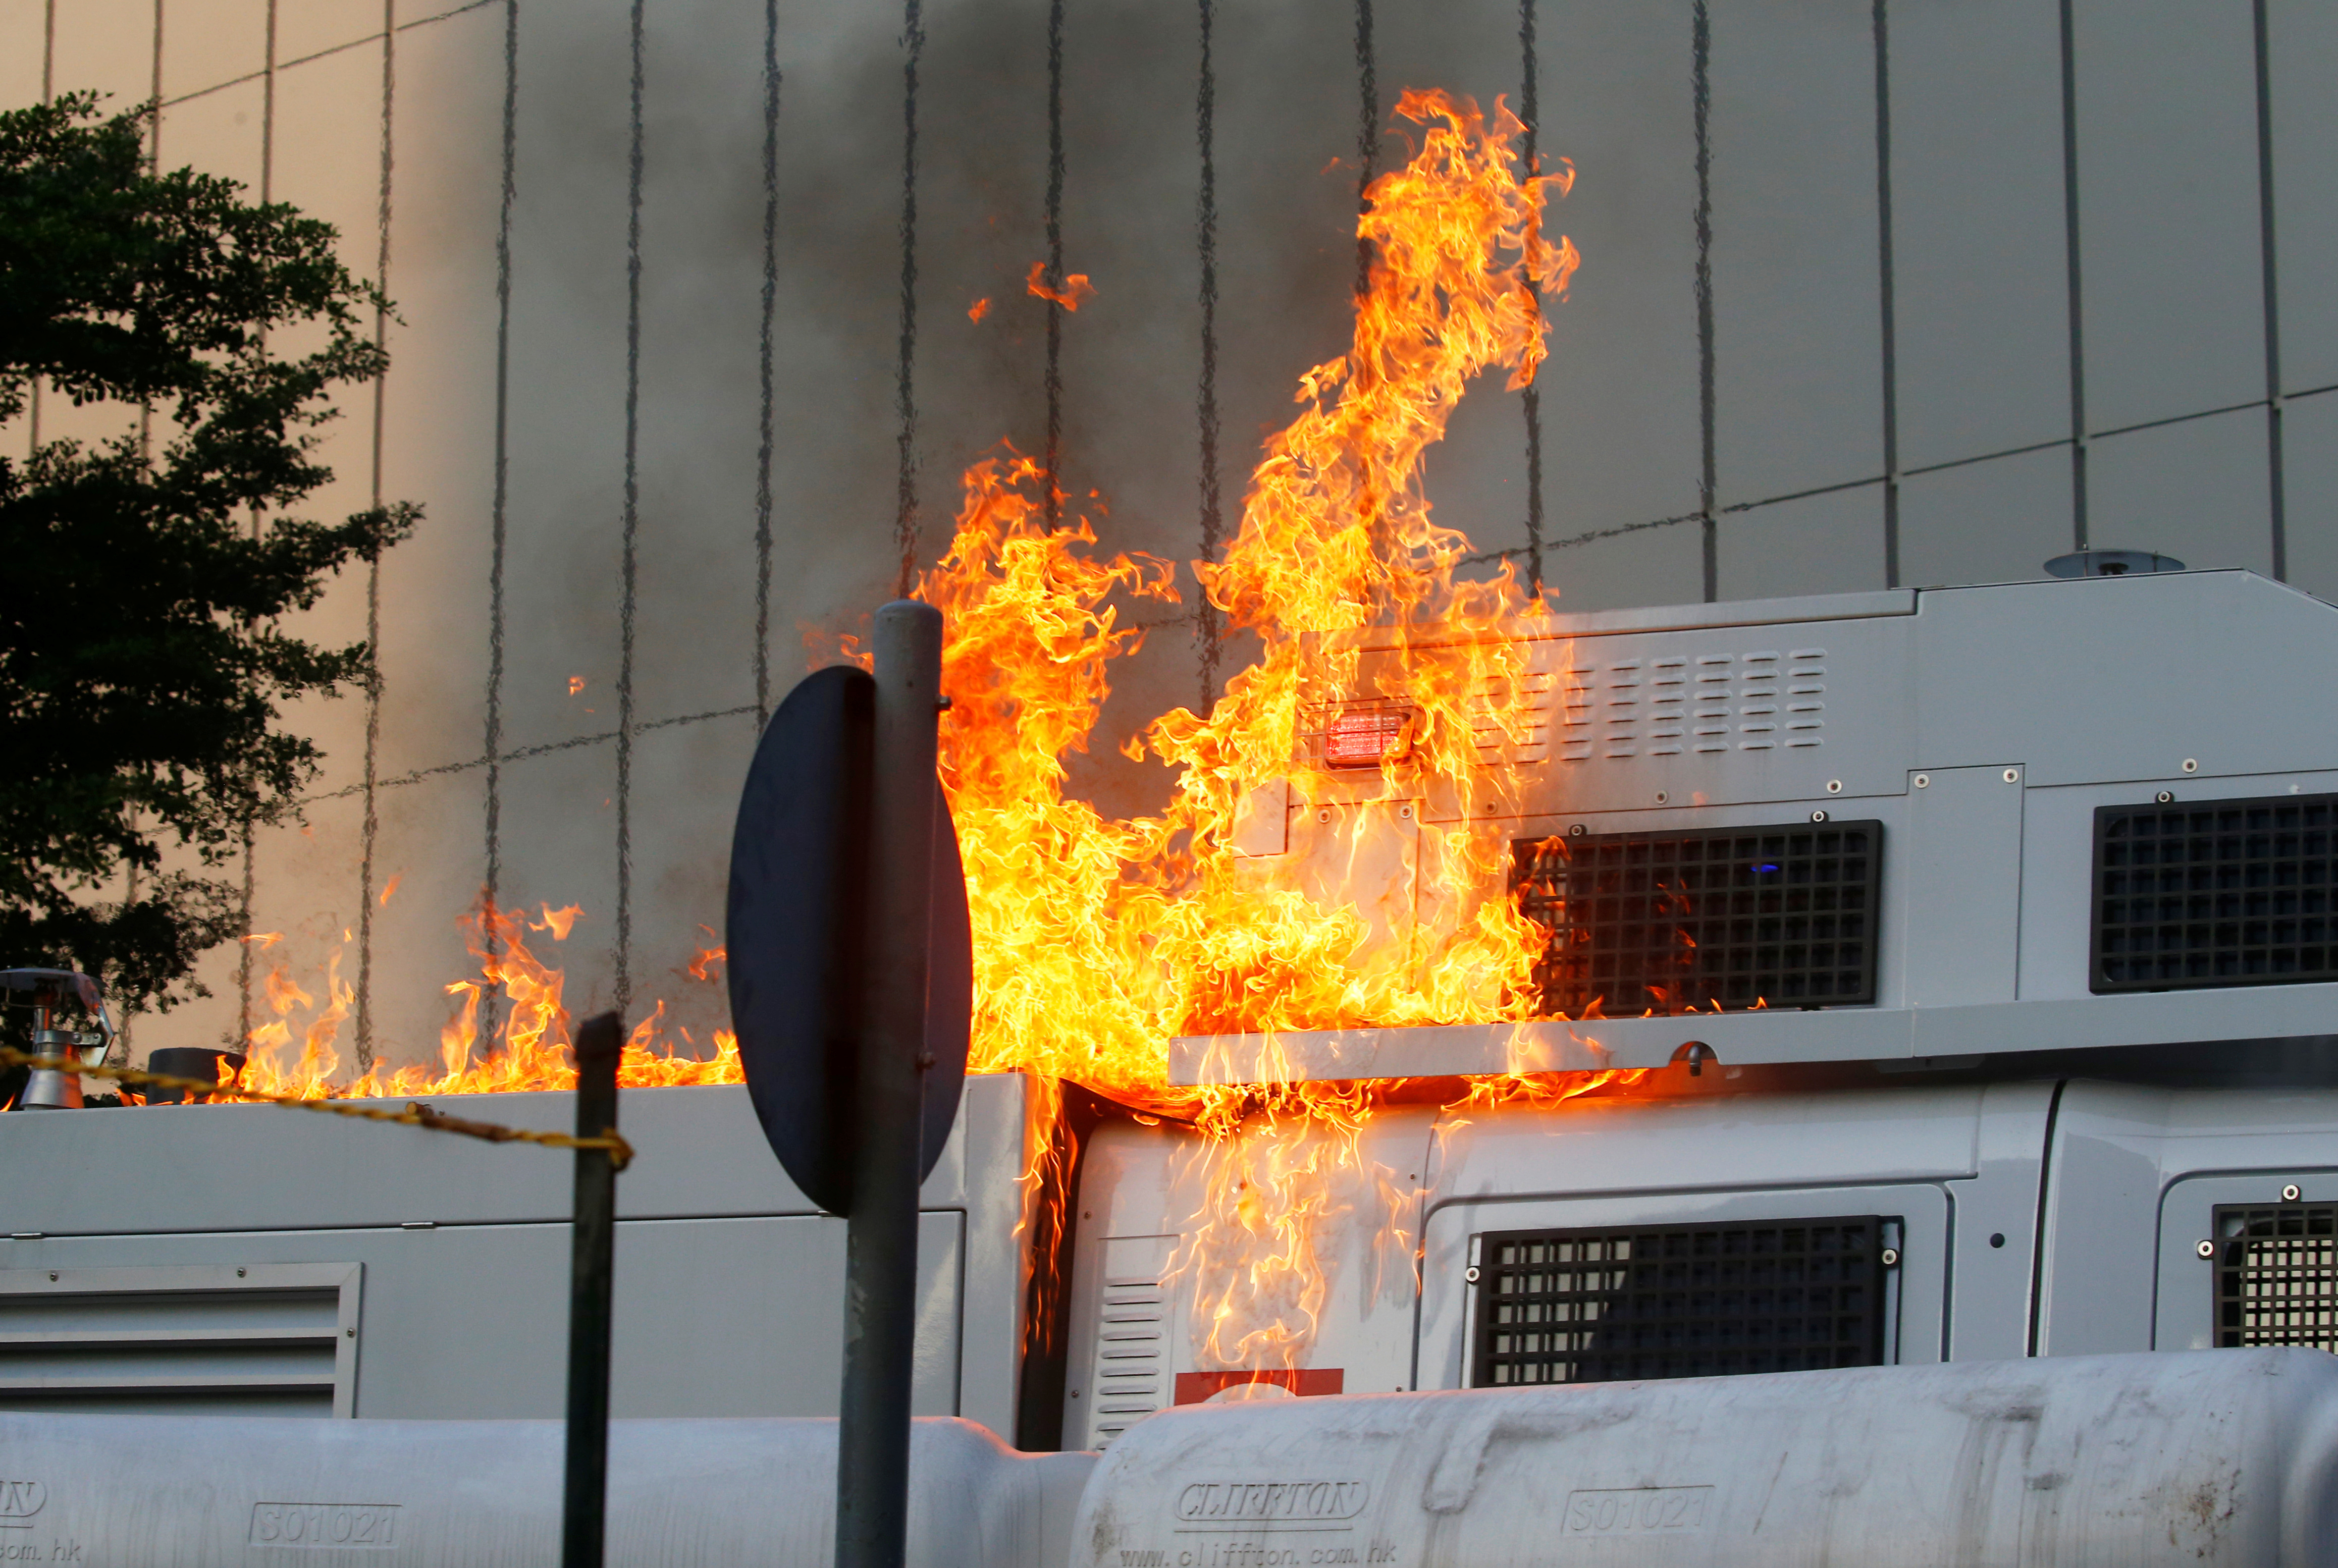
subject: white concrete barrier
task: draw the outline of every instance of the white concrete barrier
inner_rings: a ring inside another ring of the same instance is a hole
[[[2338,1564],[2338,1358],[2313,1349],[2269,1349],[1955,1364],[1509,1390],[1273,1400],[1167,1410],[1129,1428],[1090,1475],[1073,1534],[1072,1563],[1086,1568],[1493,1568],[1533,1563],[1644,1568],[1805,1568],[1809,1565],[2088,1565],[2284,1568]]]

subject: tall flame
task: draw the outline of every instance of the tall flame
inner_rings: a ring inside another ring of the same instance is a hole
[[[1530,967],[1546,935],[1506,897],[1508,844],[1487,824],[1516,802],[1519,778],[1483,757],[1487,736],[1524,736],[1532,696],[1508,623],[1548,613],[1507,566],[1485,581],[1458,577],[1469,541],[1433,518],[1421,465],[1472,379],[1498,368],[1523,387],[1545,358],[1541,296],[1563,292],[1578,256],[1541,230],[1545,201],[1572,177],[1517,168],[1518,120],[1438,93],[1407,92],[1395,113],[1420,129],[1419,152],[1370,186],[1358,228],[1370,262],[1351,350],[1301,377],[1298,416],[1268,444],[1223,558],[1194,565],[1204,593],[1260,650],[1205,714],[1179,709],[1156,719],[1129,749],[1172,769],[1170,805],[1158,816],[1117,819],[1066,795],[1066,755],[1086,749],[1110,691],[1110,667],[1142,641],[1120,618],[1126,599],[1176,600],[1174,564],[1136,554],[1098,559],[1086,518],[1050,526],[1046,474],[1011,448],[968,469],[951,546],[917,590],[945,614],[943,781],[962,844],[973,923],[976,1005],[970,1070],[1031,1073],[1045,1112],[1064,1079],[1197,1125],[1201,1205],[1176,1267],[1194,1279],[1196,1359],[1220,1367],[1294,1366],[1307,1352],[1329,1284],[1321,1228],[1357,1212],[1375,1216],[1382,1267],[1414,1258],[1408,1189],[1361,1153],[1361,1133],[1380,1100],[1428,1086],[1321,1084],[1177,1089],[1167,1082],[1172,1037],[1526,1019],[1536,1008]],[[404,1096],[573,1084],[561,974],[531,950],[531,934],[565,941],[577,911],[545,908],[536,921],[486,906],[465,920],[480,976],[456,983],[438,1065],[368,1076],[355,1091]],[[282,1016],[254,1033],[248,1084],[324,1094],[345,994],[335,968],[297,1064],[277,1065],[291,1037]],[[736,1040],[719,1033],[712,1061],[658,1047],[663,1004],[627,1045],[624,1083],[737,1082]],[[1523,1072],[1465,1085],[1453,1111],[1626,1086],[1638,1073],[1555,1083]],[[1362,768],[1338,766],[1341,714],[1361,703],[1372,751]],[[312,1004],[286,976],[268,984],[278,1014]],[[693,979],[712,979],[722,951],[710,946],[689,965]],[[1053,1144],[1039,1137],[1027,1178],[1035,1185]],[[1087,279],[1056,292],[1030,287],[1072,309]]]
[[[1540,294],[1563,291],[1577,255],[1540,228],[1545,200],[1569,177],[1516,170],[1517,119],[1432,93],[1406,93],[1396,113],[1423,129],[1419,153],[1370,187],[1358,229],[1371,261],[1351,351],[1301,378],[1298,417],[1268,444],[1224,559],[1196,566],[1205,593],[1261,650],[1205,715],[1178,709],[1152,723],[1139,746],[1175,770],[1171,804],[1159,817],[1116,820],[1065,794],[1065,754],[1085,748],[1109,691],[1109,664],[1138,645],[1112,599],[1174,596],[1168,565],[1141,556],[1096,561],[1086,521],[1047,526],[1044,473],[1012,452],[970,468],[951,548],[918,587],[948,625],[943,775],[967,867],[975,927],[975,1068],[1069,1079],[1196,1121],[1203,1203],[1176,1268],[1194,1275],[1196,1358],[1221,1367],[1292,1365],[1306,1351],[1327,1286],[1319,1229],[1361,1203],[1387,1217],[1380,1232],[1410,1255],[1394,1173],[1366,1166],[1357,1138],[1372,1102],[1366,1091],[1332,1084],[1178,1090],[1167,1083],[1173,1036],[1524,1019],[1536,1010],[1530,968],[1545,935],[1506,897],[1507,840],[1481,825],[1517,796],[1517,774],[1480,760],[1485,729],[1522,735],[1531,695],[1507,622],[1547,612],[1507,568],[1480,583],[1456,578],[1469,542],[1433,519],[1421,464],[1473,377],[1499,368],[1523,387],[1544,358]],[[1361,695],[1391,718],[1376,773],[1335,775],[1321,736],[1333,707]],[[1470,1091],[1478,1101],[1538,1092],[1519,1081]]]

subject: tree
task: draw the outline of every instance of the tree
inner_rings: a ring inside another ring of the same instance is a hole
[[[98,444],[57,439],[0,459],[0,965],[53,965],[100,974],[118,1005],[163,1007],[202,991],[191,974],[200,953],[241,932],[230,883],[204,873],[229,862],[253,826],[292,817],[321,757],[312,741],[280,729],[280,703],[302,695],[366,689],[376,677],[369,646],[319,647],[286,631],[282,617],[316,603],[330,577],[409,534],[420,513],[401,503],[327,524],[287,514],[332,476],[314,457],[333,388],[371,381],[388,363],[371,328],[389,302],[335,258],[335,230],[281,203],[249,205],[238,182],[192,172],[150,172],[142,143],[151,108],[101,119],[94,93],[0,114],[0,424],[22,413],[38,379],[49,398],[120,402],[133,430]],[[178,847],[193,869],[165,869],[164,849]],[[310,351],[271,355],[270,336]]]

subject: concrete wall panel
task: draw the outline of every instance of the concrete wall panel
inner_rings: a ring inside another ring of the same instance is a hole
[[[1959,5],[1900,5],[1890,15],[1893,214],[1900,458],[1903,468],[1969,458],[2068,434],[2065,226],[2058,14],[2053,0],[1984,0]]]
[[[2076,0],[2078,151],[2089,425],[2099,431],[2245,401],[2263,393],[2262,300],[2259,281],[2254,51],[2249,7],[2239,4],[2202,5],[2176,0]]]
[[[1814,6],[1766,1],[1720,7],[1713,24],[1714,271],[1719,500],[1724,505],[1757,501],[1881,473],[1880,309],[1877,257],[1873,44],[1869,11],[1855,5]]]

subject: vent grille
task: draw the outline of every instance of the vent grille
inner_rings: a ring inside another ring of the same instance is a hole
[[[1718,753],[1814,749],[1823,745],[1826,650],[1807,648],[1798,650],[1623,660],[1609,665],[1568,668],[1561,679],[1560,759],[1568,761]]]
[[[1878,1365],[1884,1356],[1885,1247],[1901,1224],[1877,1216],[1741,1224],[1733,1223],[1492,1233],[1480,1238],[1472,1387],[1494,1387],[1681,1377]]]
[[[2270,1346],[2308,1347],[2338,1353],[2338,1204],[2297,1204],[2218,1207],[2215,1210],[2217,1246],[2215,1288],[2216,1343],[2219,1348]]]
[[[1870,822],[1578,836],[1513,842],[1513,885],[1523,912],[1551,933],[1535,973],[1545,1014],[1581,1018],[1596,1009],[1610,1016],[1754,1007],[1872,1004],[1876,986],[1876,925],[1881,863],[1881,824]]]
[[[1167,1404],[1164,1352],[1164,1291],[1158,1277],[1107,1277],[1104,1288],[1096,1348],[1093,1430],[1095,1446],[1102,1448],[1136,1421]]]
[[[2092,989],[2096,994],[2338,980],[2338,922],[2333,916],[2334,848],[2338,848],[2338,796],[2322,795],[2097,808]]]
[[[0,1270],[0,1410],[91,1413],[348,1416],[353,1415],[360,1264]]]

